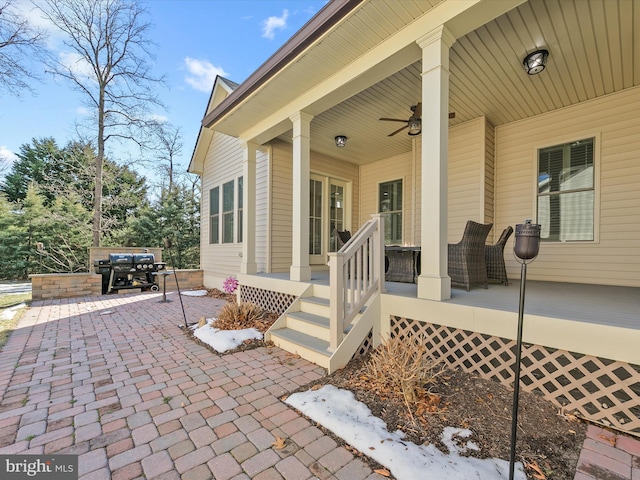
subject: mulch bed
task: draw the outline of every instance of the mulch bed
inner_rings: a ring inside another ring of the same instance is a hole
[[[432,403],[435,407],[409,413],[402,396],[391,392],[379,392],[361,379],[366,378],[364,367],[369,355],[355,358],[344,368],[298,389],[304,391],[313,387],[328,384],[352,391],[357,399],[368,406],[372,413],[387,424],[389,431],[402,430],[407,440],[417,444],[433,444],[444,452],[449,453],[441,441],[441,433],[445,427],[469,428],[474,433],[470,439],[480,447],[479,451],[468,450],[468,455],[480,458],[500,458],[508,461],[510,455],[511,423],[513,392],[496,381],[484,379],[476,375],[457,370],[446,370],[429,389],[430,399],[437,398],[437,403],[423,398],[424,403]],[[517,461],[523,462],[529,480],[572,480],[586,433],[587,425],[574,416],[557,408],[538,394],[520,391],[519,403],[517,449]],[[250,340],[233,350],[223,353],[228,354],[271,345],[261,340]],[[263,333],[277,317],[276,313],[270,315],[270,321],[252,325],[238,324],[237,328],[258,328]],[[208,291],[208,296],[235,302],[235,296],[215,289]],[[380,469],[379,465],[350,447],[345,447],[370,463],[374,469]],[[219,354],[196,338],[191,330],[186,330],[187,334],[195,341]],[[328,431],[343,446],[343,441]]]
[[[449,426],[469,429],[474,433],[470,439],[480,447],[479,451],[468,450],[468,455],[480,458],[500,458],[508,461],[510,456],[511,422],[513,391],[494,381],[481,378],[477,375],[455,370],[446,370],[430,389],[430,395],[440,398],[437,408],[419,413],[414,410],[410,416],[402,398],[389,392],[383,398],[360,380],[365,376],[363,368],[368,356],[353,359],[345,368],[300,389],[305,390],[316,385],[328,384],[352,391],[357,399],[368,406],[374,415],[386,422],[389,431],[402,430],[406,439],[416,444],[433,444],[447,454],[447,448],[441,443],[441,434],[444,428]],[[561,411],[537,394],[521,391],[519,398],[518,430],[516,449],[516,460],[524,463],[528,478],[534,480],[572,480],[586,433],[587,425],[572,415]]]

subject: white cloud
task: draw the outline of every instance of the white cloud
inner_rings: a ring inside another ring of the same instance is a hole
[[[0,162],[9,164],[9,165],[18,160],[18,158],[16,154],[10,150],[5,146],[0,146]]]
[[[89,80],[95,80],[95,74],[91,65],[81,56],[74,52],[60,52],[58,55],[59,61],[75,75],[80,78],[83,77]]]
[[[0,178],[4,177],[4,176],[9,170],[14,162],[18,160],[18,157],[10,150],[5,146],[0,146]]]
[[[224,77],[228,75],[221,67],[216,67],[208,61],[186,57],[184,61],[187,69],[188,73],[185,77],[185,81],[192,87],[197,90],[209,93],[210,92],[217,75],[223,76]]]
[[[154,113],[149,116],[149,119],[158,123],[162,124],[166,123],[170,120],[169,119],[166,115],[156,114]]]
[[[80,116],[86,117],[91,115],[91,111],[87,108],[81,106],[76,108],[76,113]]]
[[[284,9],[281,17],[272,16],[267,19],[263,21],[263,34],[262,36],[269,39],[273,39],[275,35],[275,30],[278,29],[283,30],[287,25],[287,20],[289,13],[287,9]]]

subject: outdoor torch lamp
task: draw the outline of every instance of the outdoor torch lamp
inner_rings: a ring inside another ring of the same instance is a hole
[[[531,263],[537,256],[539,252],[541,224],[532,224],[530,219],[526,219],[524,224],[517,224],[515,231],[515,239],[514,254],[517,260],[521,265],[520,298],[519,306],[517,340],[516,349],[516,356],[514,368],[514,389],[512,419],[510,460],[509,480],[514,480],[515,455],[517,430],[517,424],[520,378],[522,344],[523,322],[523,315],[525,294],[526,272],[527,263]]]
[[[522,264],[532,261],[536,258],[539,252],[541,226],[538,224],[532,224],[531,220],[527,219],[524,224],[520,224],[516,225],[514,255],[520,260]]]

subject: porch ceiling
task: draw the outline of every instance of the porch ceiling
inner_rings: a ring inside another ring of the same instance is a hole
[[[449,120],[451,127],[484,115],[495,126],[512,122],[640,85],[640,0],[531,0],[456,40],[450,53],[450,112],[455,112],[455,118]],[[312,122],[311,139],[312,150],[352,163],[364,164],[410,151],[412,138],[404,131],[392,137],[387,135],[400,127],[401,123],[379,121],[379,117],[409,118],[410,107],[419,101],[421,94],[419,49],[415,49],[415,60],[391,75],[321,112],[316,114]],[[388,18],[391,5],[406,5],[395,17],[385,21],[384,33],[371,31],[368,35],[387,36],[395,21],[405,22],[412,11],[407,5],[416,5],[421,2],[391,2],[372,0],[363,7],[369,19]],[[364,53],[362,46],[354,45],[344,50],[333,48],[331,56],[318,55],[316,69],[306,65],[307,74],[316,76],[325,70],[328,57],[344,66],[353,59],[353,52]],[[546,47],[550,53],[546,70],[537,76],[527,76],[521,63],[525,55],[539,47]],[[348,136],[347,148],[337,149],[333,139],[338,133]],[[290,142],[292,132],[288,131],[278,137]],[[312,81],[301,77],[301,87]]]

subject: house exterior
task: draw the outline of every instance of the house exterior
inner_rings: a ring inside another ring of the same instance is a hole
[[[503,295],[516,292],[521,267],[512,254],[513,237],[505,250],[505,263],[513,288],[496,285],[466,293],[453,288],[447,272],[447,244],[459,241],[467,220],[494,224],[487,243],[495,242],[504,228],[532,219],[542,225],[541,251],[526,273],[553,308],[525,313],[526,387],[540,390],[547,398],[588,418],[640,435],[640,352],[640,101],[640,0],[587,0],[579,2],[544,0],[332,0],[240,86],[220,77],[215,82],[189,169],[203,178],[201,260],[205,285],[220,288],[225,278],[235,275],[240,282],[240,297],[284,314],[267,336],[277,344],[333,370],[344,365],[353,354],[378,343],[384,335],[421,334],[433,350],[451,363],[506,383],[514,381],[511,371],[517,314]],[[385,245],[420,246],[419,275],[411,287],[384,281]],[[547,50],[546,69],[530,76],[522,64],[527,54]],[[354,232],[352,240],[337,253],[334,228]],[[597,385],[582,379],[604,375],[608,378]],[[336,136],[346,136],[346,145],[338,148]],[[418,134],[408,127],[419,116]]]

